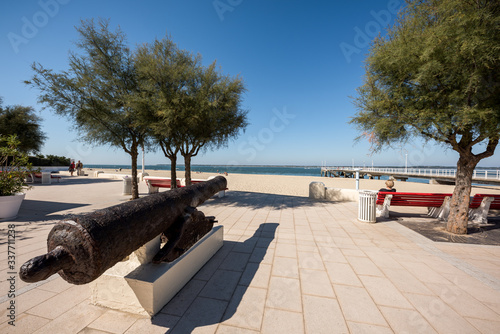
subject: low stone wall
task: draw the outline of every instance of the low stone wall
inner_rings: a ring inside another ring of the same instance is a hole
[[[358,190],[352,189],[333,188],[327,187],[321,182],[311,182],[309,186],[309,198],[313,199],[322,200],[343,202],[347,201],[354,202],[359,202],[359,194]]]

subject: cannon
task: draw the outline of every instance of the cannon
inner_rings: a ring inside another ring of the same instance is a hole
[[[96,279],[107,270],[139,248],[162,233],[168,241],[153,259],[152,263],[171,262],[181,255],[198,240],[211,230],[215,217],[207,217],[195,208],[218,192],[226,189],[227,181],[222,175],[210,180],[185,187],[159,193],[86,214],[59,221],[50,231],[47,241],[47,253],[29,260],[21,266],[19,274],[24,282],[36,282],[46,279],[56,273],[72,284],[86,284]]]

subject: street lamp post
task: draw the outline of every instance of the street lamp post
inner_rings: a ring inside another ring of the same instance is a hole
[[[145,172],[145,160],[144,145],[142,145],[142,172],[143,176]]]

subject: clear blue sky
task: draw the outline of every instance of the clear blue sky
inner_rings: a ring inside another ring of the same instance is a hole
[[[248,110],[249,127],[226,148],[201,154],[192,161],[196,164],[278,164],[319,165],[325,161],[329,165],[381,165],[404,166],[407,155],[409,165],[440,165],[455,166],[458,156],[455,152],[438,146],[416,142],[399,150],[389,150],[372,156],[367,142],[353,143],[358,131],[347,123],[356,111],[349,96],[355,96],[364,74],[363,61],[368,50],[368,40],[396,18],[394,11],[404,3],[398,0],[304,1],[225,0],[153,1],[2,0],[0,4],[0,95],[4,100],[4,105],[20,105],[33,106],[43,118],[42,129],[48,137],[42,150],[43,154],[61,155],[81,160],[87,164],[130,164],[129,156],[121,151],[104,147],[90,147],[79,142],[70,119],[57,116],[37,103],[38,91],[22,84],[33,75],[30,65],[38,61],[45,67],[60,71],[67,69],[68,51],[75,50],[74,43],[78,37],[74,27],[79,25],[81,19],[96,18],[109,18],[113,28],[119,25],[127,37],[131,47],[170,35],[181,48],[201,54],[206,64],[216,60],[226,74],[242,76],[248,90],[244,97],[243,107]],[[146,164],[169,163],[161,153],[147,153]],[[481,162],[480,166],[500,166],[499,154]]]

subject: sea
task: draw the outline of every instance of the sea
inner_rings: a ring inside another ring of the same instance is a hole
[[[225,165],[192,165],[191,170],[194,175],[196,172],[213,173],[227,173],[267,175],[281,175],[304,176],[321,176],[321,167],[317,166],[296,166],[262,165],[243,166]],[[127,169],[131,169],[131,165],[91,165],[87,164],[86,168]],[[160,165],[145,165],[144,170],[161,170],[170,171],[170,165],[158,164]],[[408,182],[429,183],[430,180],[418,178],[409,178]],[[450,167],[423,166],[419,166],[419,168],[452,168]],[[184,171],[184,165],[177,165],[177,170]],[[381,180],[387,180],[389,176],[382,176]],[[138,170],[142,169],[142,165],[138,165]],[[392,166],[376,166],[384,168]]]

